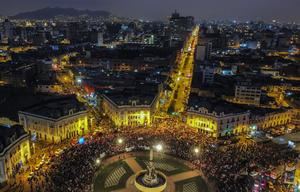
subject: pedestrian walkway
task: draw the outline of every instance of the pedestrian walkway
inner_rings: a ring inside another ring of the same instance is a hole
[[[176,182],[184,180],[195,177],[200,176],[200,173],[198,171],[192,170],[194,171],[189,171],[185,172],[170,176],[169,179],[173,181],[174,182]]]
[[[135,174],[136,173],[142,170],[141,166],[136,162],[135,158],[129,158],[125,160],[125,161],[132,170]]]

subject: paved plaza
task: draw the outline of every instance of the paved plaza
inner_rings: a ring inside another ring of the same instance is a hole
[[[119,155],[114,163],[107,165],[108,164],[103,165],[95,179],[94,186],[94,192],[137,192],[134,186],[134,182],[135,174],[141,170],[145,169],[149,162],[147,154],[140,154],[136,156],[121,156],[122,158],[121,160]],[[164,155],[154,158],[154,164],[157,170],[162,172],[167,176],[167,180],[168,184],[165,192],[208,192],[210,191],[202,176],[200,172],[189,167],[182,161],[169,156]]]

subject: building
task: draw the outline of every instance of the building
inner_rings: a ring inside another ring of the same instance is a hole
[[[11,22],[7,19],[3,22],[3,32],[1,36],[2,43],[9,43],[13,38],[13,26]]]
[[[295,115],[293,110],[289,109],[275,109],[261,108],[257,108],[253,110],[251,110],[251,124],[257,127],[258,130],[268,130],[268,129],[280,126],[285,126],[287,129],[287,124],[291,122],[293,117]]]
[[[175,11],[171,16],[169,19],[170,38],[170,45],[171,47],[176,46],[180,43],[178,42],[183,42],[185,38],[187,33],[192,31],[192,29],[194,25],[194,17],[190,16],[185,16],[187,17],[182,16],[178,13]]]
[[[216,69],[212,66],[203,66],[201,71],[202,75],[202,84],[209,84],[209,85],[214,83],[214,78],[216,71]]]
[[[254,85],[249,82],[240,82],[242,83],[238,83],[235,87],[235,101],[242,104],[259,105],[260,103],[261,96],[262,94],[261,87],[259,86]]]
[[[201,61],[207,60],[210,59],[211,54],[212,50],[212,44],[213,43],[209,42],[202,43],[204,42],[197,44],[196,53],[196,60]]]
[[[249,124],[250,112],[239,108],[229,103],[222,101],[216,101],[210,98],[197,97],[198,99],[191,98],[189,101],[189,106],[186,115],[186,124],[191,127],[197,129],[199,132],[207,134],[214,137],[219,137],[224,136],[235,135],[249,132]]]
[[[184,31],[192,31],[192,29],[194,25],[194,17],[190,16],[181,16],[176,10],[171,16],[169,20],[169,22],[170,26],[174,33],[180,33]]]
[[[0,183],[2,184],[7,182],[9,178],[13,178],[18,171],[19,171],[22,166],[26,164],[31,156],[30,149],[30,138],[29,134],[24,131],[23,127],[19,125],[7,126],[0,125]]]
[[[102,32],[98,32],[97,35],[97,46],[101,47],[102,46],[104,45],[103,34]]]
[[[154,112],[157,107],[157,97],[153,94],[138,94],[140,95],[134,94],[134,95],[123,92],[120,94],[110,94],[102,95],[103,98],[102,105],[103,112],[108,116],[117,127],[128,126],[134,127],[137,126],[150,126],[152,122],[152,116]]]
[[[87,110],[84,105],[76,100],[75,96],[67,96],[48,100],[27,108],[23,110],[19,111],[19,122],[23,125],[25,130],[33,137],[39,140],[52,143],[58,143],[66,139],[76,137],[82,135],[88,131],[88,119]]]
[[[62,93],[63,87],[59,84],[53,83],[53,84],[49,82],[43,82],[45,83],[41,83],[36,86],[35,90],[36,92],[45,93]]]
[[[155,38],[153,34],[145,34],[143,37],[143,43],[153,45],[155,42]]]

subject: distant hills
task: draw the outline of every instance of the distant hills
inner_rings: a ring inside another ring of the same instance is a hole
[[[52,8],[48,7],[46,8],[40,9],[33,11],[20,13],[11,17],[13,19],[51,19],[56,17],[57,16],[71,16],[75,17],[83,15],[85,15],[93,17],[98,17],[103,16],[101,17],[106,17],[110,15],[110,12],[104,11],[98,10],[100,11],[83,10],[79,10],[71,8],[57,8],[59,7]]]

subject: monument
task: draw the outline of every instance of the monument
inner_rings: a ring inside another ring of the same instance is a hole
[[[162,192],[166,189],[167,185],[167,183],[166,176],[161,172],[156,170],[154,165],[153,162],[153,149],[151,149],[150,152],[150,158],[149,165],[147,165],[147,169],[145,170],[143,170],[137,173],[135,179],[135,186],[139,191],[144,192]]]

